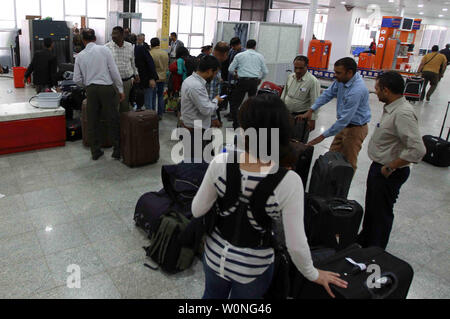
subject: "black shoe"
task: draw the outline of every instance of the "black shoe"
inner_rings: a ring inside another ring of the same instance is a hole
[[[98,160],[98,159],[105,154],[103,153],[105,152],[101,151],[97,153],[92,155],[92,159],[94,160]]]
[[[114,150],[112,154],[112,158],[113,158],[117,160],[119,160],[121,157],[120,151],[118,151]]]

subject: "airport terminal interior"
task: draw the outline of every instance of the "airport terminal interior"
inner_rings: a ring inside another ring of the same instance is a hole
[[[37,22],[54,23],[62,21],[68,32],[67,39],[54,37],[54,51],[60,64],[73,64],[79,54],[72,43],[74,29],[93,29],[97,37],[96,42],[100,46],[110,42],[112,29],[118,25],[128,29],[133,35],[144,34],[147,44],[154,37],[160,38],[163,51],[170,52],[169,34],[174,31],[192,56],[198,56],[204,47],[239,36],[244,48],[249,39],[257,40],[256,51],[264,56],[269,73],[263,80],[285,89],[287,76],[295,69],[292,62],[297,55],[309,56],[309,72],[319,80],[322,94],[334,81],[334,62],[345,57],[352,57],[368,90],[371,119],[368,125],[368,135],[362,146],[347,198],[356,201],[365,209],[366,181],[372,161],[368,155],[369,140],[379,125],[384,103],[380,102],[375,90],[376,76],[393,69],[406,79],[415,79],[423,57],[437,45],[441,51],[450,43],[450,2],[442,0],[300,0],[25,0],[3,0],[0,15],[0,63],[3,71],[0,75],[0,179],[0,298],[41,299],[76,298],[124,299],[133,298],[162,299],[201,299],[205,288],[205,275],[202,260],[196,257],[191,267],[174,275],[146,267],[150,262],[143,248],[151,244],[147,233],[135,225],[134,219],[136,204],[143,194],[162,190],[161,167],[182,161],[172,155],[172,150],[180,141],[171,137],[180,122],[175,110],[167,105],[159,123],[159,159],[154,163],[130,167],[121,160],[112,159],[113,148],[104,148],[105,155],[93,161],[90,148],[85,146],[82,138],[53,145],[33,137],[38,135],[43,139],[56,132],[56,122],[45,129],[40,128],[38,112],[60,109],[35,109],[29,106],[37,92],[34,83],[24,84],[24,72],[36,51],[41,49],[44,38],[66,31],[59,26],[38,29]],[[414,275],[407,295],[408,299],[450,299],[450,171],[448,166],[440,167],[421,161],[411,165],[410,177],[402,187],[393,209],[395,218],[386,251],[411,265]],[[447,69],[430,98],[408,100],[418,119],[420,135],[439,136],[450,98],[450,73]],[[337,98],[321,107],[310,141],[321,135],[336,122]],[[69,265],[78,265],[81,270],[81,288],[68,287]],[[329,137],[314,147],[311,170],[315,161],[329,150],[334,137]],[[232,121],[225,116],[231,110],[228,104],[221,112],[222,131],[233,127]],[[447,118],[442,135],[446,139],[450,123]],[[82,116],[80,109],[74,109],[73,118]],[[48,36],[35,32],[48,29]],[[31,109],[30,118],[22,112]],[[34,125],[35,132],[23,125]]]

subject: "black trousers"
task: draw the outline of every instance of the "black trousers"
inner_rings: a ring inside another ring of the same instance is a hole
[[[428,71],[424,71],[423,73],[422,71],[422,77],[423,77],[425,81],[424,82],[422,91],[421,96],[421,100],[425,99],[425,94],[427,99],[430,99],[431,96],[436,89],[439,82],[439,74],[432,72]],[[430,84],[430,89],[426,93],[426,89],[429,82]]]
[[[233,125],[234,130],[239,127],[238,118],[238,112],[239,108],[242,103],[246,93],[251,97],[256,95],[259,81],[259,79],[255,78],[243,78],[238,80],[238,82],[232,93],[232,98],[230,102],[230,111],[232,115]]]
[[[106,116],[109,125],[109,134],[112,141],[115,153],[120,151],[120,123],[118,107],[119,99],[115,88],[111,85],[98,85],[92,84],[87,87],[87,103],[88,133],[92,155],[95,155],[101,152],[100,121],[103,112]]]
[[[380,171],[383,165],[373,162],[370,168],[367,179],[367,187],[365,203],[365,213],[363,223],[363,228],[361,232],[358,236],[358,243],[364,247],[377,246],[385,249],[388,243],[391,230],[394,218],[393,212],[393,208],[399,194],[401,186],[405,183],[409,176],[410,172],[410,168],[406,167],[398,169],[391,174],[389,178],[385,178]]]

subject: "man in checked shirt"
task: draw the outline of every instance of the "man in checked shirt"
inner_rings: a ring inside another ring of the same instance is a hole
[[[138,84],[140,80],[137,69],[135,65],[135,58],[133,45],[130,43],[125,41],[124,34],[124,28],[117,26],[112,29],[112,41],[108,42],[105,46],[111,50],[115,62],[118,68],[123,83],[125,98],[119,105],[119,112],[126,112],[131,110],[129,100],[130,93],[133,83],[133,78]]]

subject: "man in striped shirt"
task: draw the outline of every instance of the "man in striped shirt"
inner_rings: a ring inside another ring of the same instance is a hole
[[[137,69],[135,65],[135,60],[134,49],[132,44],[124,40],[124,29],[119,26],[113,27],[112,36],[112,41],[108,42],[105,46],[110,49],[122,79],[124,89],[125,99],[119,104],[119,112],[125,112],[130,111],[129,95],[133,84],[133,78],[137,83],[140,81]]]

